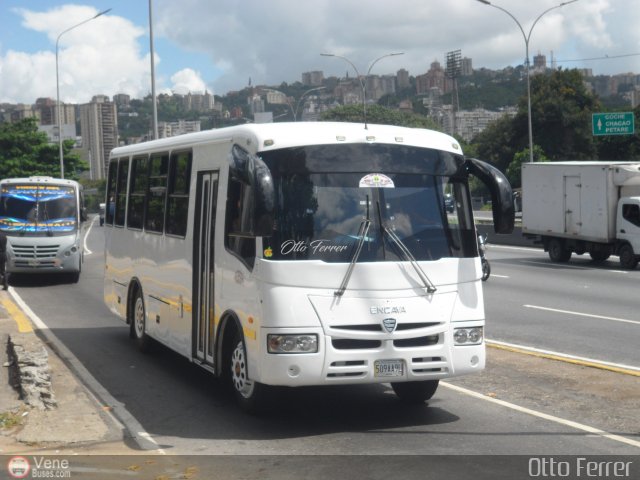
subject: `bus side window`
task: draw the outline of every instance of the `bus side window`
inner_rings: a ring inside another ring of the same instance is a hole
[[[164,231],[165,205],[167,186],[168,162],[168,154],[153,154],[150,159],[149,166],[149,175],[147,196],[145,220],[145,230],[160,233]]]
[[[167,204],[166,233],[183,237],[186,235],[190,185],[192,155],[190,151],[171,154],[170,164],[169,185]]]
[[[248,232],[245,231],[248,226],[246,220],[250,214],[250,188],[246,185],[236,180],[230,179],[228,187],[227,200],[225,234],[225,247],[243,260],[251,270],[255,262],[255,257],[256,243],[254,237],[248,236]]]
[[[113,159],[109,164],[108,178],[107,183],[106,195],[105,218],[105,224],[113,225],[114,220],[115,204],[115,194],[117,173],[118,161],[117,159]]]
[[[124,226],[125,222],[127,191],[127,185],[129,161],[128,159],[121,159],[118,165],[118,171],[116,188],[115,215],[114,224],[117,226]]]
[[[129,192],[129,207],[127,219],[127,227],[141,230],[143,226],[144,205],[147,187],[147,179],[148,173],[147,169],[148,163],[148,156],[139,156],[133,158],[132,162]]]

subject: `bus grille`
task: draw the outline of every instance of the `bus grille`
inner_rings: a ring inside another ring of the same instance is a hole
[[[21,267],[43,268],[55,266],[54,260],[55,261],[60,245],[27,245],[13,244],[11,245],[13,252],[14,262],[16,266]]]

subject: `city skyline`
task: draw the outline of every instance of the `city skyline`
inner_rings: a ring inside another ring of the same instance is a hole
[[[381,60],[370,73],[381,75],[394,73],[403,67],[413,76],[424,74],[435,59],[443,64],[446,51],[462,49],[462,55],[473,59],[475,68],[499,69],[523,64],[525,44],[517,24],[502,12],[473,0],[455,0],[447,3],[406,0],[390,9],[380,1],[347,0],[338,4],[318,3],[311,12],[306,5],[285,1],[276,5],[250,0],[239,5],[226,0],[214,10],[210,2],[199,0],[180,2],[153,0],[157,93],[209,91],[220,96],[251,84],[275,84],[299,81],[302,72],[320,70],[328,76],[356,75],[351,65],[339,58],[321,58],[321,52],[347,56],[363,75],[374,59],[388,53],[402,51],[405,55]],[[93,95],[124,93],[140,98],[151,92],[147,1],[94,0],[75,5],[43,0],[5,0],[0,7],[0,103],[30,103],[41,97],[55,98],[55,42],[61,31],[111,7],[107,14],[60,37],[60,93],[62,102],[88,103]],[[539,52],[551,63],[551,54],[562,68],[589,68],[595,75],[640,72],[640,34],[635,27],[632,0],[582,0],[545,14],[536,25],[530,41],[530,61]],[[559,3],[554,1],[524,2],[492,2],[508,8],[528,31],[537,14]],[[573,62],[566,61],[604,57],[608,59]]]

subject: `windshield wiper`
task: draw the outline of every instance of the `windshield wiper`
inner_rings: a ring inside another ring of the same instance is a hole
[[[334,291],[334,295],[339,297],[343,295],[347,287],[350,277],[359,257],[365,241],[366,240],[371,223],[369,216],[369,196],[366,197],[367,207],[367,211],[366,218],[361,222],[358,233],[358,242],[347,271],[338,290]]]
[[[386,233],[397,246],[401,253],[407,261],[409,261],[422,281],[428,293],[434,293],[437,289],[428,277],[408,248],[404,242],[399,238],[395,232],[385,225],[382,218],[379,201],[377,204],[377,208],[378,218],[383,232]]]

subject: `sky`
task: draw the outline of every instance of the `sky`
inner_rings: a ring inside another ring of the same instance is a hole
[[[59,84],[61,102],[88,103],[94,95],[124,93],[140,99],[151,92],[150,30],[149,7],[151,3],[156,93],[210,92],[219,95],[251,85],[272,85],[301,81],[302,72],[323,70],[325,77],[361,74],[394,74],[403,67],[413,76],[426,73],[434,60],[445,66],[446,53],[460,49],[462,56],[472,58],[474,68],[498,69],[524,64],[527,34],[530,58],[539,53],[546,55],[549,66],[552,54],[562,68],[591,68],[594,74],[640,73],[640,0],[577,0],[538,16],[562,2],[553,0],[491,0],[493,7],[473,0],[241,0],[79,0],[75,3],[55,0],[0,0],[0,103],[34,103],[38,97],[56,98]],[[343,57],[323,57],[320,53],[329,53]],[[403,52],[398,56],[379,58],[388,54]],[[56,70],[56,42],[59,62]],[[506,9],[513,17],[495,7]]]

